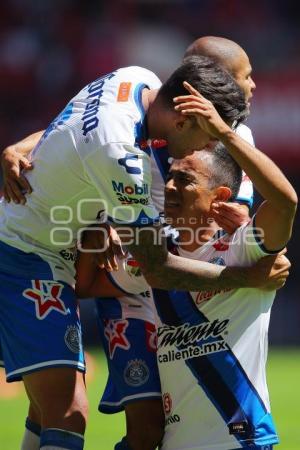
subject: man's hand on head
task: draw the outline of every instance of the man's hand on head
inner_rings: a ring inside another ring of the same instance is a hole
[[[173,101],[177,104],[174,108],[177,112],[181,112],[184,116],[193,116],[201,129],[213,138],[219,139],[222,134],[226,133],[226,131],[231,131],[231,129],[223,120],[215,108],[212,102],[203,97],[200,93],[187,82],[185,80],[184,86],[190,94],[188,95],[175,97]]]

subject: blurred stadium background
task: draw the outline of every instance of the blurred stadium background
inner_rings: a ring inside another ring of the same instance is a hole
[[[2,0],[0,8],[0,141],[1,149],[36,130],[43,129],[73,95],[87,83],[114,68],[129,65],[140,65],[150,68],[164,80],[179,64],[185,49],[194,39],[203,35],[214,35],[228,37],[238,42],[248,52],[253,68],[253,77],[257,85],[249,122],[254,134],[256,145],[273,158],[287,174],[298,192],[300,184],[300,3],[294,0],[189,0]],[[297,257],[300,252],[300,242],[297,236],[300,221],[298,216],[295,226],[294,236],[289,245],[288,255],[293,265],[290,277],[284,289],[279,292],[273,310],[270,333],[271,363],[270,375],[272,384],[275,378],[283,403],[277,404],[278,414],[287,417],[284,434],[290,436],[291,444],[282,444],[282,450],[299,450],[300,444],[292,418],[296,413],[300,417],[300,400],[296,380],[300,378],[300,328],[299,324],[300,314],[299,287],[300,270]],[[85,328],[85,340],[89,347],[95,344],[97,335],[92,302],[85,302],[82,306]],[[21,427],[16,412],[23,399],[4,403],[12,415],[5,415],[8,424]],[[111,449],[107,440],[89,448]],[[13,444],[2,445],[0,432],[0,447],[4,450],[12,450],[18,446]],[[291,390],[293,376],[296,392]],[[4,426],[5,422],[0,420],[0,430]],[[104,421],[114,424],[114,419]],[[97,382],[97,393],[101,389]],[[281,352],[274,347],[281,346]],[[288,347],[294,346],[292,353]]]

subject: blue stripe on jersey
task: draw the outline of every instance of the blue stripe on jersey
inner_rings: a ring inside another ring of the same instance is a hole
[[[142,101],[142,92],[144,88],[149,88],[146,84],[140,83],[136,85],[134,92],[134,100],[139,111],[141,115],[141,120],[135,124],[134,134],[135,136],[135,146],[141,148],[140,145],[142,141],[146,141],[148,138],[148,132],[145,112],[144,107]],[[149,148],[148,146],[141,149],[144,151],[150,156],[151,152],[150,146]]]
[[[161,175],[164,181],[165,183],[166,181],[168,172],[169,172],[170,165],[169,160],[170,156],[168,152],[167,146],[157,149],[152,149],[152,153],[155,159],[157,165],[159,169]]]
[[[68,104],[67,105],[54,120],[53,120],[45,131],[42,137],[42,140],[46,139],[50,133],[54,130],[60,125],[64,124],[71,116],[73,111],[73,104],[72,102]]]
[[[254,196],[252,193],[252,196],[250,198],[237,196],[235,200],[235,202],[236,202],[240,203],[245,204],[250,208],[252,208],[254,200]]]
[[[267,411],[265,405],[235,356],[226,343],[226,350],[189,359],[185,361],[201,387],[222,417],[227,425],[244,421],[247,425],[246,432],[233,434],[243,448],[252,443],[257,445],[278,443],[278,441],[271,415]],[[153,294],[158,313],[163,323],[170,326],[179,326],[187,322],[192,326],[210,322],[198,309],[189,293],[173,291],[168,292],[154,289]],[[204,343],[211,343],[221,338],[206,339]],[[181,350],[187,347],[181,344],[176,347]],[[192,344],[201,347],[201,342]]]

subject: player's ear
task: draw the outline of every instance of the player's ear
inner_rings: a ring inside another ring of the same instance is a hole
[[[177,131],[180,132],[184,132],[188,131],[192,128],[193,124],[193,117],[184,116],[178,113],[174,119],[174,125]]]
[[[226,186],[219,186],[215,191],[216,198],[215,196],[215,201],[221,201],[225,202],[229,200],[231,198],[232,194],[232,192],[230,188]]]

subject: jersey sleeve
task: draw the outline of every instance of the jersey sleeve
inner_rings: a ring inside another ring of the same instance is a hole
[[[232,236],[229,242],[231,257],[230,259],[233,261],[233,265],[237,264],[240,265],[250,265],[258,260],[263,257],[269,255],[276,254],[280,251],[270,251],[265,248],[264,243],[264,237],[263,230],[257,228],[255,223],[256,217],[255,215],[250,222],[238,228]]]
[[[236,201],[240,203],[245,204],[250,208],[253,206],[254,195],[253,184],[252,182],[245,172],[243,170],[242,176],[242,180],[241,184],[240,189],[236,198]],[[254,146],[254,141],[252,133],[249,127],[243,124],[241,124],[236,131],[237,134],[250,144]]]
[[[97,190],[105,208],[105,219],[114,223],[133,226],[146,226],[153,223],[159,219],[159,215],[152,202],[150,194],[152,181],[151,170],[151,160],[147,153],[126,143],[114,143],[102,146],[96,151],[87,155],[84,161],[84,165],[86,173],[90,180]]]
[[[137,261],[130,257],[126,258],[127,259],[118,260],[119,270],[111,272],[107,272],[107,275],[113,285],[122,291],[126,294],[139,294],[149,289],[149,286],[141,271]]]

